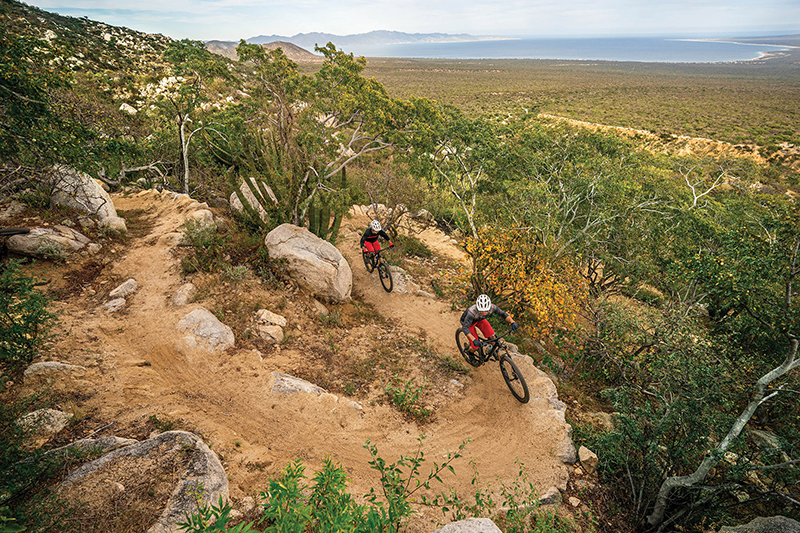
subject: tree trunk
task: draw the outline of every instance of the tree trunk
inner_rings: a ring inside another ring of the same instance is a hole
[[[189,193],[189,172],[188,149],[188,145],[185,134],[185,128],[186,120],[182,117],[179,116],[180,124],[180,139],[182,155],[184,167],[184,193],[188,195]]]
[[[767,395],[766,391],[768,384],[800,365],[800,360],[797,359],[798,345],[798,339],[789,336],[790,345],[789,351],[783,363],[763,376],[756,382],[754,394],[751,401],[739,416],[726,436],[714,450],[707,455],[695,472],[686,476],[673,476],[664,480],[659,490],[652,514],[647,517],[648,524],[652,526],[659,526],[663,521],[669,495],[673,489],[681,487],[690,487],[699,482],[704,480],[708,473],[718,462],[728,450],[760,405],[780,392],[773,391]]]

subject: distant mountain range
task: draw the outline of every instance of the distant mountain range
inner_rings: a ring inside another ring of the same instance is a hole
[[[288,42],[310,51],[314,50],[315,45],[323,46],[330,42],[340,48],[362,45],[374,45],[420,43],[449,42],[457,42],[504,39],[508,37],[486,36],[477,36],[466,34],[425,33],[427,34],[416,33],[412,34],[394,31],[374,31],[366,33],[341,36],[333,34],[316,32],[312,33],[301,33],[290,37],[277,35],[260,35],[246,40],[250,43],[263,44],[277,41]]]

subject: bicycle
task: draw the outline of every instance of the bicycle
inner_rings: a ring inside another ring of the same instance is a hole
[[[522,403],[527,403],[530,398],[528,387],[524,377],[510,355],[507,345],[503,338],[512,333],[511,329],[491,340],[481,339],[484,344],[492,344],[487,353],[482,346],[474,354],[469,350],[470,342],[462,329],[458,328],[455,335],[458,348],[465,360],[473,367],[478,367],[489,361],[495,360],[499,362],[501,372],[506,383],[515,398]]]
[[[377,269],[382,286],[386,292],[391,292],[393,288],[393,281],[388,264],[381,254],[380,250],[376,252],[362,251],[362,256],[366,269],[370,273]]]

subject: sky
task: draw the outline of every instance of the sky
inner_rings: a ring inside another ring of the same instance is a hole
[[[236,41],[262,35],[292,36],[298,33],[321,32],[342,35],[365,33],[375,30],[387,30],[411,33],[466,33],[474,35],[527,36],[630,36],[661,35],[709,37],[800,33],[800,0],[427,0],[232,0],[22,0],[27,4],[64,15],[86,18],[149,33],[160,33],[176,39],[215,40]]]

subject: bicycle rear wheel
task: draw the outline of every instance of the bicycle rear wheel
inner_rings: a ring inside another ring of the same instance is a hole
[[[369,253],[362,252],[362,255],[363,261],[367,271],[371,273],[374,269],[374,265],[373,264]]]
[[[522,374],[514,362],[509,354],[505,353],[500,358],[500,366],[503,377],[515,398],[522,403],[527,403],[530,398],[528,387]]]
[[[381,283],[386,292],[391,292],[393,288],[393,280],[387,263],[383,259],[378,265],[378,271]]]
[[[482,363],[481,358],[482,356],[477,353],[473,353],[469,350],[470,342],[460,327],[456,331],[455,338],[459,351],[468,364],[474,367],[479,367]]]

